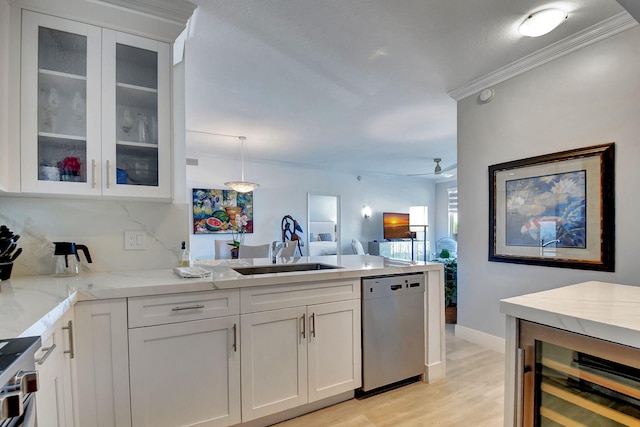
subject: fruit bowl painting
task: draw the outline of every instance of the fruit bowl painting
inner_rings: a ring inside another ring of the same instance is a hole
[[[234,231],[236,215],[245,215],[248,219],[245,229],[247,233],[253,233],[253,192],[245,193],[239,193],[233,190],[213,189],[193,189],[193,230],[194,234],[230,234]]]

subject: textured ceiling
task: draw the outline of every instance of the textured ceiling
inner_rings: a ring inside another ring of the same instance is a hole
[[[433,172],[435,157],[441,157],[443,169],[456,162],[456,103],[447,93],[624,11],[615,0],[581,0],[546,2],[535,0],[209,0],[195,0],[198,8],[189,25],[189,36],[185,48],[187,152],[191,155],[237,156],[238,139],[219,135],[245,135],[251,161],[273,161],[348,172],[402,175]],[[531,12],[548,6],[560,6],[569,12],[569,19],[551,34],[536,39],[521,37],[516,26]]]

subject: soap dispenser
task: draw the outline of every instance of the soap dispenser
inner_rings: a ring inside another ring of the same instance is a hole
[[[181,245],[181,249],[178,262],[178,266],[181,267],[189,267],[190,265],[190,256],[189,251],[186,247],[186,242],[182,240]]]

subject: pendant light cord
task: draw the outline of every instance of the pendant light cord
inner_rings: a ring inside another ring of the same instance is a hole
[[[241,143],[241,181],[244,181],[244,153],[246,137],[244,136],[239,136],[238,138],[240,139]]]

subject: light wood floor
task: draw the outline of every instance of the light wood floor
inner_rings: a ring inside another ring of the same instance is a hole
[[[277,427],[355,427],[388,426],[398,427],[447,426],[499,427],[503,426],[504,355],[452,336],[452,325],[447,325],[447,361],[446,378],[431,384],[415,383],[403,387],[361,400],[354,399],[278,424]]]

